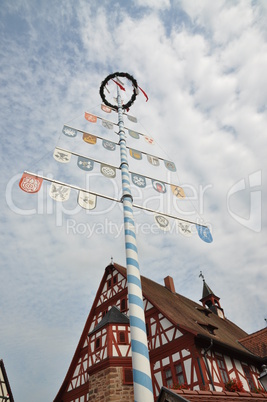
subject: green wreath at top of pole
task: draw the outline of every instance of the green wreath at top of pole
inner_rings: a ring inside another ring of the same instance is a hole
[[[129,109],[136,99],[136,98],[138,91],[138,86],[137,82],[134,78],[134,77],[127,73],[119,72],[115,72],[115,73],[108,75],[101,84],[99,92],[102,100],[106,105],[114,109],[118,110],[118,106],[114,105],[107,101],[104,93],[104,89],[107,84],[110,80],[116,79],[116,77],[122,77],[126,78],[132,82],[133,88],[133,93],[131,99],[127,103],[122,105],[122,108],[125,110]]]

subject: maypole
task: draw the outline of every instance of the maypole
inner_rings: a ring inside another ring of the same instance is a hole
[[[122,108],[120,89],[118,85],[117,91],[118,117],[120,153],[122,186],[122,196],[124,219],[125,244],[127,273],[128,295],[131,340],[133,376],[134,390],[134,398],[136,402],[146,401],[147,402],[154,401],[153,395],[150,365],[147,342],[147,338],[144,311],[138,255],[136,240],[135,227],[132,205],[133,199],[131,194],[129,168],[127,154]]]
[[[83,189],[72,184],[66,183],[30,172],[24,172],[19,184],[20,188],[27,193],[35,193],[39,191],[44,180],[52,183],[48,194],[55,200],[62,202],[68,200],[71,188],[78,191],[78,202],[81,207],[92,211],[96,206],[96,198],[100,197],[123,204],[124,229],[125,239],[128,297],[131,340],[134,395],[135,402],[153,402],[154,400],[146,329],[144,308],[137,248],[133,208],[139,208],[154,213],[157,224],[163,230],[167,230],[169,226],[169,218],[175,219],[179,228],[179,232],[187,237],[192,235],[191,228],[194,224],[201,239],[208,243],[212,242],[212,236],[209,229],[206,225],[200,224],[168,214],[158,212],[143,206],[134,204],[131,192],[130,173],[134,184],[134,177],[141,178],[137,173],[129,171],[125,130],[123,116],[136,99],[139,89],[146,95],[132,76],[127,73],[116,72],[110,75],[100,84],[100,96],[107,107],[105,111],[109,113],[113,110],[118,112],[119,144],[69,126],[65,124],[62,131],[67,137],[76,137],[78,133],[83,134],[83,140],[90,144],[96,144],[97,138],[103,141],[103,145],[106,149],[115,150],[118,144],[120,148],[120,167],[107,165],[101,161],[89,158],[68,150],[56,147],[54,157],[58,162],[68,163],[72,155],[78,158],[77,164],[82,170],[91,171],[95,163],[101,166],[100,170],[103,175],[111,178],[116,176],[116,169],[120,169],[121,173],[122,195],[121,199],[117,199],[104,194],[100,194],[88,189]],[[159,181],[151,177],[143,177],[143,180],[150,179],[154,190],[160,193],[166,192],[166,186],[170,186],[173,196],[179,198],[185,198],[184,190],[175,184]],[[164,162],[165,167],[172,172],[176,171],[174,163],[163,159],[157,156],[147,154],[148,160],[152,165],[158,166],[160,162]],[[123,103],[120,90],[125,90],[124,85],[119,78],[127,79],[132,84],[133,92],[129,101]],[[106,98],[105,91],[110,94],[108,87],[110,81],[116,84],[117,88],[116,104],[109,103]],[[85,119],[92,123],[96,123],[98,119],[102,119],[103,126],[109,129],[113,129],[113,123],[99,117],[86,112]],[[137,137],[132,135],[128,129],[129,134],[134,138],[138,138],[145,135],[141,133],[135,133]],[[152,139],[145,136],[146,140],[150,143]],[[136,152],[141,154],[141,150]]]

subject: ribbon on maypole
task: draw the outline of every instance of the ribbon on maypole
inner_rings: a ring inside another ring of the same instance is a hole
[[[141,281],[135,230],[135,226],[133,214],[133,201],[130,184],[130,176],[128,162],[125,132],[124,133],[123,109],[128,109],[135,99],[137,92],[137,83],[133,77],[125,73],[115,73],[108,77],[101,83],[100,94],[104,103],[108,106],[118,110],[118,119],[120,142],[120,152],[122,187],[122,197],[124,216],[124,226],[128,292],[129,311],[131,338],[134,396],[135,402],[154,402],[151,374],[145,319]],[[116,77],[123,77],[132,80],[133,90],[133,95],[131,99],[128,103],[122,105],[120,90],[120,86],[116,80]],[[104,88],[108,81],[114,79],[117,86],[117,105],[112,105],[107,101],[104,95]]]

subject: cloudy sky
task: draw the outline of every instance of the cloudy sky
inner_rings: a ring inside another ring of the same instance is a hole
[[[99,141],[96,145],[87,145],[80,134],[71,139],[61,133],[64,123],[114,141],[119,140],[114,132],[87,121],[83,118],[85,110],[117,122],[117,114],[104,115],[100,108],[99,86],[106,76],[117,71],[127,72],[135,77],[140,87],[146,91],[149,101],[140,93],[129,113],[138,118],[138,123],[132,123],[125,116],[125,126],[154,138],[155,144],[151,145],[140,139],[127,138],[129,146],[174,162],[177,168],[177,173],[169,173],[162,162],[159,167],[151,167],[145,157],[140,162],[128,157],[132,171],[183,186],[187,196],[185,200],[174,199],[168,185],[167,194],[160,195],[151,188],[151,183],[143,190],[133,185],[134,203],[208,225],[215,240],[210,244],[203,242],[195,232],[190,239],[180,235],[172,224],[170,232],[163,232],[155,226],[153,214],[137,210],[135,214],[141,274],[163,284],[164,276],[173,276],[177,292],[197,301],[202,297],[202,281],[198,274],[202,271],[209,286],[220,298],[226,316],[250,334],[266,326],[266,222],[267,74],[267,7],[265,1],[209,0],[167,0],[99,1],[3,0],[0,11],[0,44],[1,198],[0,357],[4,360],[15,399],[22,402],[34,401],[45,402],[53,400],[63,380],[71,360],[105,268],[113,257],[115,262],[125,265],[124,243],[121,205],[98,198],[96,210],[89,212],[77,206],[77,191],[72,189],[69,200],[60,204],[49,197],[49,182],[44,182],[38,194],[28,194],[19,189],[18,183],[25,170],[117,198],[120,191],[120,173],[113,181],[100,174],[98,163],[90,174],[79,169],[74,154],[69,164],[60,164],[52,157],[56,146],[118,166],[118,149],[113,153],[104,149]]]

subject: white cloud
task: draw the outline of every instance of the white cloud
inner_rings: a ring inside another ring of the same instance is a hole
[[[1,216],[2,240],[1,260],[4,266],[1,276],[1,322],[7,322],[0,335],[4,358],[14,395],[28,401],[28,378],[36,371],[35,384],[31,386],[33,396],[42,393],[39,402],[54,398],[65,374],[105,267],[113,256],[115,261],[125,265],[123,233],[113,232],[122,226],[121,207],[117,205],[102,215],[76,210],[76,192],[72,189],[70,201],[63,206],[67,212],[61,213],[59,205],[47,200],[45,183],[40,197],[20,192],[17,183],[10,190],[10,198],[20,210],[39,209],[39,214],[27,216],[14,212],[5,199],[6,191],[14,176],[26,169],[43,173],[82,186],[87,182],[86,176],[77,169],[75,157],[68,166],[60,166],[52,157],[54,147],[59,144],[94,157],[116,159],[104,153],[100,143],[94,148],[86,147],[80,137],[69,140],[60,134],[65,121],[88,130],[97,130],[84,121],[83,112],[87,109],[100,114],[99,86],[102,80],[113,71],[126,71],[133,74],[149,97],[149,103],[141,94],[130,112],[141,120],[138,128],[155,138],[157,145],[152,149],[143,142],[132,142],[131,145],[175,161],[178,175],[171,175],[170,179],[196,192],[197,198],[173,205],[168,197],[148,202],[187,213],[193,208],[199,211],[200,216],[211,224],[214,242],[208,245],[197,238],[188,239],[169,233],[152,235],[142,232],[143,224],[153,225],[153,216],[142,212],[136,215],[141,274],[162,283],[165,275],[173,275],[177,291],[198,302],[201,296],[202,286],[197,274],[202,270],[209,285],[220,296],[225,315],[249,332],[257,330],[264,326],[264,310],[257,307],[264,305],[266,276],[266,220],[264,203],[261,217],[262,229],[260,233],[241,225],[235,217],[249,218],[252,191],[262,191],[262,201],[266,193],[264,178],[266,170],[266,95],[264,90],[266,79],[266,28],[260,13],[267,14],[262,3],[211,1],[195,2],[188,0],[180,2],[135,3],[129,7],[115,5],[111,7],[80,1],[78,7],[67,1],[62,8],[47,1],[34,10],[28,1],[2,7],[1,27],[3,40],[0,47],[1,62],[0,75],[2,95],[0,101],[2,183]],[[118,193],[119,179],[114,186],[98,177],[91,183],[101,192]],[[133,166],[146,174],[167,178],[165,170],[151,170],[145,160]],[[256,171],[262,171],[262,184],[249,188],[249,176]],[[227,206],[227,193],[244,178],[246,189],[233,194]],[[136,190],[135,201],[142,204],[152,194],[148,188],[141,196]],[[99,200],[97,212],[108,207],[108,202]],[[256,222],[259,211],[252,210],[251,223]],[[18,325],[20,329],[19,345],[14,353],[13,347],[18,341]],[[44,359],[46,370],[46,382],[42,381]],[[11,31],[6,28],[13,21],[18,21]],[[20,370],[22,362],[27,361],[27,370]],[[206,187],[202,203],[200,190]],[[111,132],[102,132],[109,139]]]

